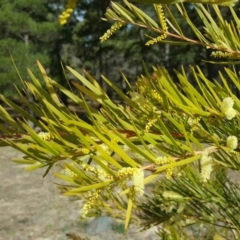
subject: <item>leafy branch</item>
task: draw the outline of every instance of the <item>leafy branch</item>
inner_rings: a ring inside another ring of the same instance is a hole
[[[76,196],[86,199],[81,212],[82,218],[106,213],[111,216],[125,218],[125,229],[140,216],[145,221],[144,225],[148,227],[152,224],[164,224],[162,236],[170,236],[174,239],[181,239],[181,229],[193,225],[199,226],[202,222],[207,223],[209,230],[211,226],[227,228],[237,234],[231,234],[236,240],[240,232],[238,203],[240,199],[239,189],[227,176],[227,170],[240,170],[239,151],[239,143],[240,127],[239,123],[240,101],[230,88],[233,84],[240,91],[239,77],[236,71],[226,68],[224,74],[220,73],[221,83],[209,80],[198,66],[188,68],[188,75],[183,67],[180,71],[175,70],[175,76],[178,82],[169,74],[168,70],[162,67],[153,67],[153,73],[149,73],[143,62],[144,72],[132,87],[124,75],[122,76],[131,88],[127,96],[111,81],[104,76],[102,78],[123,100],[124,104],[117,104],[107,95],[97,81],[86,70],[81,74],[67,66],[67,70],[77,80],[71,83],[79,93],[75,94],[50,78],[42,66],[38,61],[39,70],[44,80],[43,86],[29,69],[28,72],[31,82],[23,81],[23,85],[35,99],[34,103],[28,102],[18,88],[19,99],[25,102],[33,115],[4,96],[0,95],[2,101],[21,115],[22,119],[14,119],[4,108],[0,106],[0,129],[3,134],[0,138],[0,146],[11,146],[25,154],[24,159],[13,159],[15,163],[27,164],[27,170],[46,168],[44,176],[56,165],[61,169],[53,174],[64,183],[62,188],[67,196]],[[190,19],[183,4],[176,5],[178,9],[197,37],[198,41],[186,38],[169,8],[165,6],[170,19],[166,19],[161,7],[154,5],[159,24],[138,8],[125,0],[126,8],[119,4],[112,2],[112,8],[107,11],[106,16],[108,20],[114,20],[118,22],[103,36],[102,40],[106,39],[123,25],[130,23],[152,30],[160,34],[160,38],[153,40],[169,43],[165,38],[170,36],[193,44],[197,44],[230,53],[238,54],[239,44],[237,27],[240,23],[233,9],[229,8],[235,21],[230,24],[222,18],[221,11],[217,6],[212,6],[220,23],[219,27],[205,6],[199,4],[194,6],[205,27],[205,35],[199,31]],[[59,90],[86,111],[89,121],[85,121],[65,107],[58,96]],[[99,111],[89,106],[86,99],[99,103],[102,107]],[[147,186],[156,185],[150,189],[154,196],[150,198],[143,195],[148,193]],[[42,130],[37,133],[27,121],[32,122]],[[169,25],[175,33],[168,32]],[[217,3],[226,3],[226,1],[213,1]]]
[[[169,18],[165,19],[168,27],[167,29],[162,29],[153,19],[137,7],[125,0],[124,1],[127,7],[125,8],[119,4],[113,2],[111,6],[107,11],[105,15],[106,19],[104,20],[115,21],[122,26],[129,24],[148,29],[161,35],[165,35],[172,38],[180,40],[181,41],[175,41],[160,39],[159,42],[173,44],[184,44],[188,43],[198,45],[216,50],[217,52],[213,53],[213,56],[224,56],[228,57],[233,56],[232,58],[238,59],[240,46],[239,43],[239,35],[236,27],[239,23],[239,19],[231,6],[229,9],[235,22],[228,23],[221,15],[221,11],[217,5],[213,5],[213,9],[218,19],[214,19],[207,8],[200,4],[196,5],[192,5],[196,11],[200,19],[202,19],[206,33],[203,35],[194,24],[190,18],[184,5],[182,4],[176,4],[176,7],[189,26],[193,31],[198,40],[191,39],[184,35],[183,31],[179,25],[175,20],[173,14],[167,5],[163,6]],[[119,28],[114,28],[102,35],[101,40],[103,41],[110,37]],[[163,12],[159,13],[158,6],[162,5],[155,5],[155,10],[161,24],[161,18],[165,18],[165,13]],[[172,28],[173,32],[169,32],[168,28]],[[220,22],[221,26],[216,24],[216,22]],[[228,55],[223,55],[223,52],[230,54]]]

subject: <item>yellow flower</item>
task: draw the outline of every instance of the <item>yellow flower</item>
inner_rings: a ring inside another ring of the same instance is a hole
[[[160,156],[156,158],[156,164],[159,165],[165,164],[168,163],[168,158],[165,156]]]
[[[96,202],[98,199],[101,191],[100,190],[96,190],[88,200],[88,202],[83,205],[81,213],[82,218],[86,218],[90,209],[96,204]]]
[[[153,125],[157,120],[155,117],[154,119],[152,119],[146,124],[145,128],[145,132],[149,132],[149,131]]]
[[[51,134],[52,133],[46,132],[39,132],[38,135],[41,139],[45,141],[50,140],[53,138]]]
[[[100,37],[101,42],[105,41],[109,38],[119,29],[125,25],[126,24],[121,22],[117,22],[111,26],[112,27],[105,32],[107,33],[104,33],[104,35]]]
[[[143,195],[144,191],[144,170],[142,169],[136,168],[127,167],[120,169],[117,173],[117,178],[122,179],[126,179],[130,177],[131,177],[132,183],[135,193],[140,194],[138,195]]]
[[[233,109],[229,109],[229,110],[225,112],[226,117],[229,121],[230,120],[236,116],[236,111]]]
[[[85,203],[82,208],[82,212],[81,210],[82,213],[81,214],[83,219],[86,218],[90,208],[91,208],[88,203]]]
[[[161,35],[155,38],[153,38],[146,43],[147,46],[160,42],[166,38],[167,38],[167,34],[166,33],[168,29],[167,22],[164,14],[162,5],[161,4],[158,4],[154,5],[159,19],[160,23],[161,26],[163,31],[164,31]]]
[[[124,167],[117,172],[117,177],[121,179],[122,178],[128,177],[132,175],[133,175],[134,171],[135,173],[135,168],[128,167]]]
[[[229,121],[230,120],[236,116],[236,111],[233,109],[234,101],[231,97],[226,97],[228,98],[225,98],[221,104],[221,108],[220,106],[222,112],[226,117]]]
[[[59,17],[59,23],[62,25],[66,24],[66,23],[68,19],[71,15],[76,5],[76,1],[78,0],[68,0],[68,2],[66,6],[66,8],[61,14]]]
[[[61,171],[61,172],[70,177],[73,178],[77,176],[77,174],[73,172],[73,171],[66,167]]]
[[[133,175],[132,178],[134,189],[134,191],[140,195],[143,195],[144,193],[144,173],[143,169],[136,169],[136,170]]]
[[[82,148],[81,150],[83,154],[87,154],[86,155],[90,153],[90,150],[86,148]]]
[[[202,156],[200,160],[201,168],[201,177],[203,182],[208,182],[206,181],[210,180],[210,178],[213,168],[213,161],[211,156],[209,156],[207,152],[203,152]]]
[[[237,148],[238,144],[238,140],[236,136],[229,136],[227,139],[227,146],[233,150]]]
[[[164,156],[161,156],[157,157],[155,162],[156,162],[157,165],[171,164],[174,163],[174,159],[173,158],[169,156],[169,157]],[[171,167],[167,169],[166,172],[166,177],[167,179],[171,179],[173,172],[173,167],[172,169]]]

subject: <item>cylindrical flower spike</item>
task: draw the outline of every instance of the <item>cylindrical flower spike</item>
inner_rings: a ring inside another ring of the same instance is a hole
[[[133,175],[132,178],[134,189],[137,194],[142,195],[144,194],[144,173],[143,169],[136,169],[136,170]]]
[[[230,120],[236,116],[236,111],[233,109],[234,101],[231,97],[226,97],[228,98],[225,98],[221,104],[221,110],[224,115],[225,115],[228,120]]]
[[[76,4],[77,0],[68,0],[68,2],[66,6],[66,8],[61,14],[59,17],[59,23],[62,25],[66,24],[68,19],[76,6]]]
[[[237,148],[238,144],[238,140],[236,136],[229,136],[227,139],[227,146],[233,150],[235,150]]]
[[[208,155],[209,154],[204,152],[202,155],[201,160],[200,158],[201,168],[201,177],[203,181],[204,182],[208,182],[206,181],[210,180],[210,178],[213,168],[213,162],[212,157]]]

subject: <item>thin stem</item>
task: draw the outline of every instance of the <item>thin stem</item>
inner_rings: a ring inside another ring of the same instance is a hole
[[[240,54],[240,52],[232,50],[233,49],[228,49],[211,44],[200,42],[202,41],[194,40],[185,36],[179,35],[173,33],[149,26],[142,23],[138,23],[126,21],[121,19],[113,18],[112,18],[108,20],[110,20],[117,21],[126,24],[130,24],[144,28],[148,29],[161,34],[165,34],[168,36],[185,41],[192,44],[210,48],[215,50],[222,51],[238,55]]]

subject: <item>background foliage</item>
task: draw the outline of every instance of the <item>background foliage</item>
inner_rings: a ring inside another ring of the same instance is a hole
[[[66,24],[62,27],[57,24],[57,20],[59,15],[66,5],[66,1],[35,1],[34,4],[29,0],[21,1],[4,2],[1,6],[0,22],[2,26],[0,47],[2,52],[0,61],[2,66],[0,71],[1,77],[0,81],[1,93],[15,96],[15,92],[12,83],[20,83],[19,79],[14,69],[10,56],[11,54],[20,72],[26,74],[26,68],[30,66],[36,75],[37,71],[33,68],[37,59],[46,67],[51,76],[63,85],[67,86],[63,72],[61,62],[65,65],[69,65],[79,71],[83,68],[87,70],[103,85],[100,75],[103,74],[116,83],[124,89],[126,86],[121,76],[121,71],[128,76],[130,82],[135,82],[136,78],[143,71],[141,61],[145,61],[148,67],[155,65],[165,65],[170,70],[174,68],[179,70],[181,65],[197,64],[201,66],[204,72],[207,71],[207,65],[200,60],[206,58],[206,50],[198,46],[190,45],[181,46],[162,44],[153,45],[149,47],[145,45],[147,40],[146,33],[142,29],[128,25],[106,42],[100,43],[99,38],[110,26],[110,22],[101,21],[107,8],[111,5],[109,0],[99,2],[95,0],[88,1],[82,0],[77,1],[74,13]],[[193,33],[184,21],[174,7],[170,6],[177,21],[181,22],[189,37],[193,37]],[[186,8],[197,26],[201,22],[189,3]],[[157,18],[151,5],[138,5],[154,18]],[[211,66],[209,70],[210,77],[216,77],[215,67]],[[109,94],[114,94],[109,88]],[[17,10],[18,14],[14,14]]]

